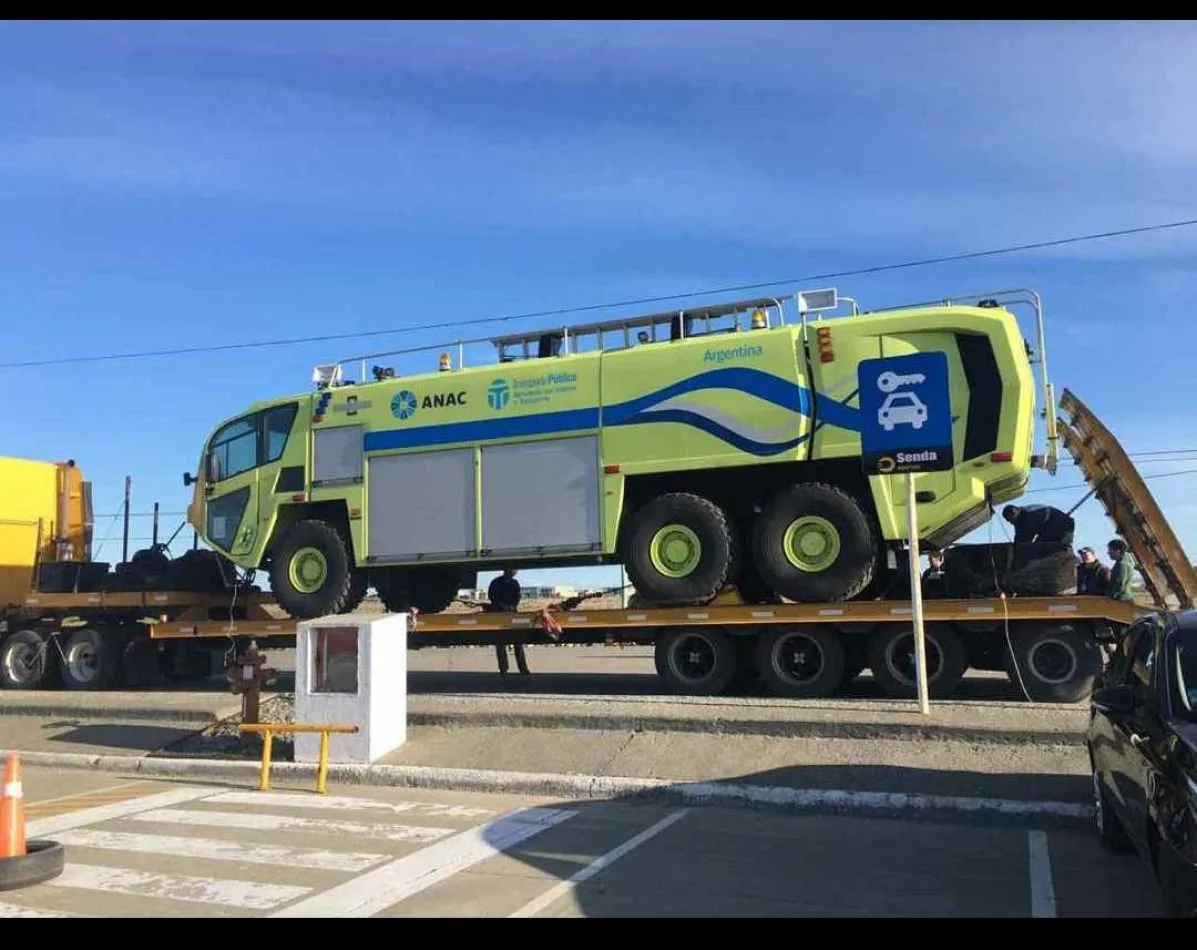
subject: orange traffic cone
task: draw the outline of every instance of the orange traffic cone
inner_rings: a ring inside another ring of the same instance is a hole
[[[3,778],[0,782],[0,859],[26,856],[26,846],[25,823],[20,763],[18,753],[12,752],[6,761]]]

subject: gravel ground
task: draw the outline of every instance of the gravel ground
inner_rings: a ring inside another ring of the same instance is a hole
[[[217,722],[199,732],[163,748],[156,755],[164,757],[200,758],[232,758],[261,759],[263,737],[254,734],[242,736],[237,732],[242,720],[239,714]],[[294,697],[288,693],[264,699],[260,706],[259,721],[263,723],[294,723]],[[272,758],[277,761],[293,761],[294,742],[291,736],[275,734],[272,746]]]

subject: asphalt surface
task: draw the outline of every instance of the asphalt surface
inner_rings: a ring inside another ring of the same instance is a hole
[[[171,917],[193,916],[460,917],[545,916],[619,917],[964,916],[1152,917],[1159,913],[1154,886],[1137,859],[1106,854],[1092,833],[889,819],[786,815],[714,807],[678,808],[403,789],[331,788],[327,797],[303,787],[260,793],[249,788],[139,781],[81,772],[25,769],[28,835],[61,841],[67,850],[66,870],[53,882],[0,894],[0,916]]]

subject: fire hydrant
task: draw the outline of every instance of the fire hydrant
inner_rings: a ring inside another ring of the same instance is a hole
[[[255,724],[259,722],[261,689],[265,686],[274,685],[277,681],[277,669],[265,666],[266,655],[258,649],[256,642],[251,640],[246,651],[226,666],[226,674],[232,692],[242,696],[242,713],[241,718],[243,724]]]

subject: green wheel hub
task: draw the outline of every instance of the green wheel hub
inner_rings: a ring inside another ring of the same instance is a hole
[[[311,594],[317,592],[325,582],[328,576],[328,566],[324,554],[316,548],[304,547],[295,552],[289,562],[289,579],[295,590],[303,594]]]
[[[650,557],[654,568],[664,576],[675,579],[679,579],[690,575],[699,565],[702,553],[702,544],[696,533],[688,527],[678,524],[669,524],[657,531],[650,543]]]
[[[797,569],[806,573],[818,573],[826,570],[834,564],[840,553],[841,547],[840,535],[835,526],[826,519],[818,516],[810,515],[793,520],[783,535],[783,548],[787,561]]]

